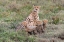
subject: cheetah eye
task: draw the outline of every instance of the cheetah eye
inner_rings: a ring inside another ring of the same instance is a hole
[[[36,10],[37,10],[37,9],[36,8]]]
[[[38,7],[37,6],[37,8],[38,8]]]

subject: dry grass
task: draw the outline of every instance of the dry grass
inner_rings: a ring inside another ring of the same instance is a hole
[[[44,42],[46,42],[44,41],[49,42],[47,41],[53,42],[54,39],[55,41],[56,42],[57,39],[57,42],[64,42],[64,40],[60,39],[58,39],[59,34],[61,36],[63,36],[64,28],[64,1],[62,0],[0,0],[0,42],[26,42],[27,38],[28,38],[28,41],[27,42],[29,41],[30,42],[34,42],[34,38],[31,38],[34,37],[36,38],[36,42],[38,39],[38,42],[41,42],[39,41]],[[49,25],[48,23],[46,30],[44,31],[46,32],[39,35],[34,35],[36,36],[33,35],[30,37],[29,37],[23,32],[21,32],[21,31],[17,33],[16,31],[15,33],[15,29],[17,28],[15,28],[18,24],[24,20],[25,20],[25,18],[29,15],[33,8],[32,6],[34,5],[38,5],[41,6],[40,13],[39,11],[40,20],[47,19],[49,20]],[[60,23],[56,25],[51,23],[52,21],[52,16],[58,16],[60,20],[59,22]],[[52,37],[52,41],[51,39]]]

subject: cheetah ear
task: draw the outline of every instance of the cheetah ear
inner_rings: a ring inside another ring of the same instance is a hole
[[[35,5],[32,6],[35,7]]]

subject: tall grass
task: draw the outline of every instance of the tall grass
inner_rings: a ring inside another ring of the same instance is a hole
[[[18,32],[15,31],[16,28],[15,28],[18,24],[24,20],[25,20],[26,17],[30,14],[33,9],[33,5],[37,5],[41,6],[41,8],[39,14],[40,20],[43,20],[45,18],[49,20],[50,23],[52,21],[51,17],[52,19],[52,16],[58,15],[59,19],[60,17],[61,23],[64,23],[64,14],[63,16],[64,12],[64,2],[63,4],[64,1],[62,0],[0,0],[0,42],[36,42],[34,41],[35,39],[35,38],[27,36],[27,34],[26,33],[22,31]]]

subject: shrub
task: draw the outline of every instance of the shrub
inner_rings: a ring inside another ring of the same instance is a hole
[[[58,24],[60,19],[58,18],[60,17],[54,16],[52,18],[53,21],[51,22],[54,24]]]

